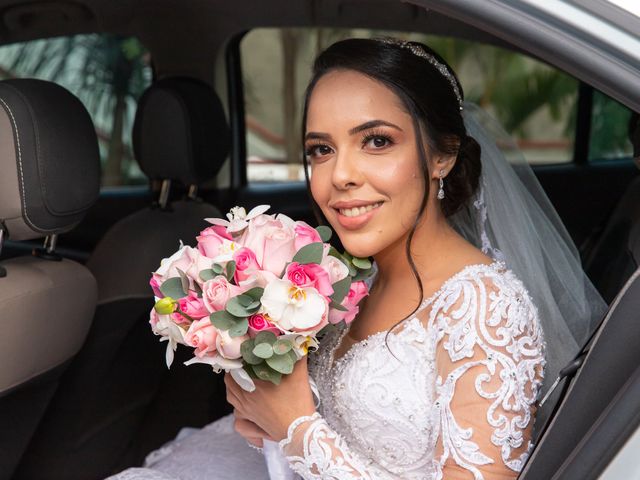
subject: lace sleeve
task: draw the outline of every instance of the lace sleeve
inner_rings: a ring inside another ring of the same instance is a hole
[[[436,477],[449,480],[468,479],[470,472],[475,480],[515,479],[528,455],[536,400],[543,376],[544,358],[544,345],[537,310],[521,282],[516,277],[494,277],[490,276],[457,283],[455,291],[439,299],[439,304],[434,304],[436,336],[436,398],[438,439],[434,461]]]
[[[354,454],[349,449],[338,433],[332,430],[320,414],[316,413],[314,415],[297,419],[289,426],[287,438],[280,442],[280,447],[287,458],[292,469],[306,480],[317,479],[327,480],[331,479],[340,480],[369,480],[373,478],[366,470],[363,462]]]

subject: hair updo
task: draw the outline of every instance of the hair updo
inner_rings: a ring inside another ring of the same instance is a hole
[[[428,168],[427,154],[423,146],[426,142],[431,153],[456,157],[455,165],[444,179],[445,197],[440,202],[443,213],[447,218],[466,205],[477,189],[481,172],[480,147],[474,139],[467,135],[459,104],[450,79],[456,82],[462,99],[463,90],[455,73],[439,55],[423,44],[415,42],[406,43],[422,49],[447,68],[451,75],[449,80],[428,61],[399,44],[376,39],[348,39],[335,43],[322,52],[315,60],[311,80],[305,93],[302,131],[304,136],[309,101],[312,91],[320,78],[331,71],[343,69],[356,71],[384,84],[398,96],[413,119],[421,169],[425,179],[425,191],[416,225],[424,213],[429,193],[430,178]],[[303,156],[307,176],[307,159]]]

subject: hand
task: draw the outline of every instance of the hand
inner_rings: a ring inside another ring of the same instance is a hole
[[[236,418],[240,418],[243,431],[239,433],[248,439],[243,433],[247,433],[251,437],[256,434],[255,426],[267,434],[261,438],[269,438],[277,441],[286,437],[288,427],[292,421],[301,416],[314,414],[315,410],[309,379],[307,367],[307,357],[305,356],[295,364],[293,372],[289,375],[283,375],[280,385],[275,385],[269,382],[258,380],[254,380],[256,388],[253,392],[247,392],[241,388],[229,374],[225,374],[225,382],[227,389],[227,401],[235,408]],[[255,424],[250,427],[244,422],[248,422]]]
[[[272,440],[267,433],[251,421],[243,417],[238,411],[234,409],[234,429],[249,443],[259,448],[263,448],[263,439],[266,438]]]

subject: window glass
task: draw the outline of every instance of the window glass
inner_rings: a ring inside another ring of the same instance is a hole
[[[430,46],[447,60],[458,74],[468,101],[476,102],[502,123],[532,164],[570,162],[573,157],[573,150],[578,83],[575,79],[538,61],[509,50],[457,39],[389,31],[353,29],[254,29],[243,38],[240,49],[245,95],[245,108],[248,173],[249,181],[285,181],[304,179],[301,162],[301,116],[303,92],[310,77],[311,64],[317,53],[334,42],[343,38],[391,36],[408,40],[420,41]]]
[[[591,120],[591,127],[589,147],[589,161],[597,161],[612,160],[631,157],[633,149],[629,136],[629,125],[631,118],[631,111],[623,105],[598,91],[594,91]]]
[[[147,181],[134,159],[131,142],[131,134],[137,99],[151,82],[151,72],[148,52],[136,38],[113,35],[90,34],[39,40],[4,46],[0,47],[0,78],[35,78],[52,81],[68,89],[82,101],[93,119],[100,147],[103,186],[143,184]]]

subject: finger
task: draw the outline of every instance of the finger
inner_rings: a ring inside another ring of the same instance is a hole
[[[253,445],[254,446],[259,448],[263,448],[264,445],[263,440],[263,439],[258,437],[254,438],[250,438],[244,437],[246,441]]]
[[[240,418],[236,418],[234,422],[234,429],[243,437],[247,439],[252,438],[261,438],[268,437],[267,433],[253,422],[245,419]]]

